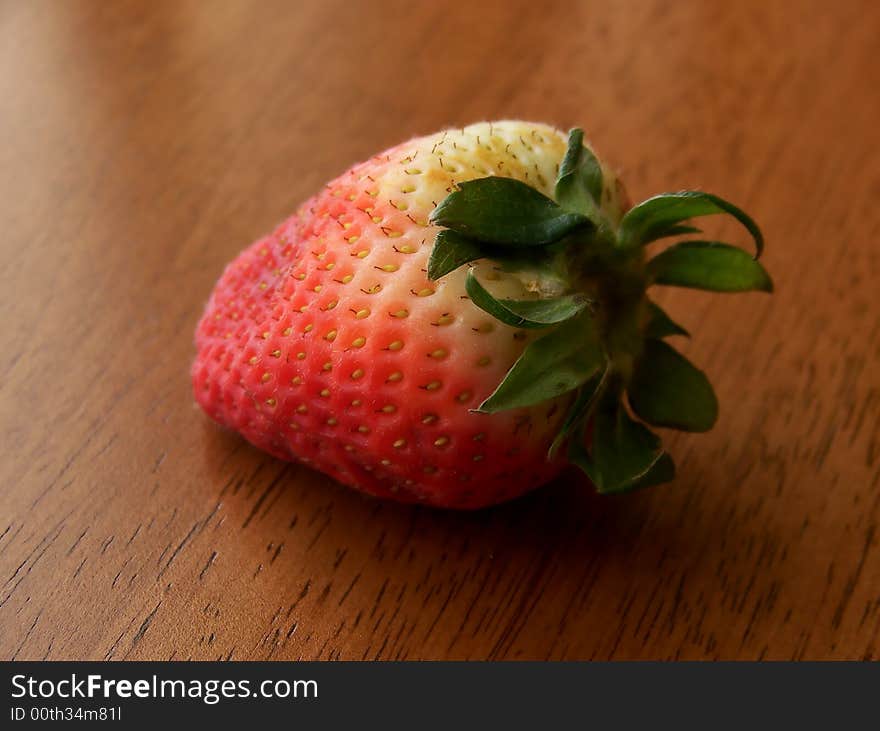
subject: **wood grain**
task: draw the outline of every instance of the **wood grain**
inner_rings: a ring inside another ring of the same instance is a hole
[[[25,659],[304,658],[873,658],[880,653],[880,187],[879,7],[874,2],[693,2],[539,3],[178,2],[8,2],[0,6],[0,327],[0,657]],[[193,329],[213,283],[227,260],[351,163],[417,133],[481,119],[512,116],[585,127],[596,148],[621,168],[634,197],[687,186],[713,190],[745,206],[764,226],[777,294],[722,297],[667,290],[661,300],[697,336],[685,351],[711,373],[722,405],[721,420],[709,435],[668,435],[680,472],[674,484],[621,499],[599,499],[574,473],[513,504],[469,515],[372,502],[304,468],[275,461],[209,424],[192,403],[188,376]]]

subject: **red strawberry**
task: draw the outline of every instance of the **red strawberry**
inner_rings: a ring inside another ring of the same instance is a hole
[[[757,232],[746,216],[722,200],[700,193],[660,195],[622,215],[622,196],[611,172],[597,163],[576,129],[569,139],[548,126],[508,121],[475,125],[412,140],[353,167],[305,204],[269,236],[254,243],[229,265],[216,286],[196,333],[197,355],[192,371],[196,399],[211,417],[277,457],[305,462],[342,482],[375,495],[447,507],[476,508],[512,498],[551,479],[567,462],[558,445],[569,442],[568,458],[584,467],[601,491],[623,490],[671,478],[671,461],[648,429],[630,418],[619,397],[627,390],[632,409],[647,422],[693,429],[708,428],[714,420],[714,397],[704,377],[660,339],[677,327],[643,296],[650,281],[726,290],[768,288],[770,280],[756,262],[736,248],[694,241],[677,246],[645,265],[642,244],[657,237],[687,232],[680,222],[694,215],[729,211]],[[687,388],[700,408],[678,408],[675,389]],[[584,434],[590,426],[597,431],[586,452]]]

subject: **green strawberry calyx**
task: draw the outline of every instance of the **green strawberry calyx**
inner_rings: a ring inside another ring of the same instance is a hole
[[[583,141],[583,131],[571,130],[552,199],[518,179],[493,176],[461,183],[434,209],[430,221],[440,227],[428,264],[428,277],[434,281],[463,266],[470,266],[465,282],[466,293],[476,306],[511,327],[546,331],[529,345],[477,411],[487,414],[535,405],[568,394],[574,397],[549,451],[548,459],[565,447],[569,461],[581,468],[601,493],[619,493],[672,480],[676,468],[649,425],[696,432],[708,431],[717,419],[718,403],[707,377],[664,339],[688,333],[646,296],[651,285],[670,285],[722,292],[773,291],[772,281],[758,259],[764,247],[761,231],[748,215],[722,198],[701,191],[681,191],[653,196],[620,215],[610,206],[601,166]],[[755,241],[755,255],[719,241],[683,240],[647,260],[645,245],[664,238],[701,233],[686,222],[695,217],[726,213],[740,222]],[[522,278],[539,298],[519,300],[498,299],[479,281],[472,264],[484,259]]]

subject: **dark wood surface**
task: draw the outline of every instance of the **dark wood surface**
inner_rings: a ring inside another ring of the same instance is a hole
[[[265,658],[864,658],[880,653],[880,182],[879,7],[873,2],[777,2],[465,3],[19,2],[0,5],[0,444],[0,658],[66,659]],[[348,165],[417,133],[504,116],[583,126],[602,156],[618,165],[635,199],[663,190],[702,186],[744,205],[764,226],[777,294],[722,297],[667,290],[661,300],[697,336],[685,351],[710,372],[723,407],[720,422],[708,435],[669,435],[680,476],[670,485],[621,499],[598,498],[574,473],[515,503],[470,515],[377,503],[310,471],[269,458],[210,424],[192,403],[188,374],[194,325],[224,262]]]

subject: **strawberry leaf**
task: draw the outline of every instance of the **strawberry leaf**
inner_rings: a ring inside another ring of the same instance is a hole
[[[548,459],[552,459],[558,450],[573,431],[579,430],[580,425],[588,420],[605,387],[610,369],[606,368],[600,372],[596,374],[580,388],[577,398],[571,406],[561,427],[548,450]]]
[[[459,184],[459,189],[448,195],[434,210],[430,218],[431,223],[450,229],[463,236],[485,242],[514,247],[542,246],[553,242],[589,222],[585,216],[565,210],[555,202],[527,184],[511,178],[488,177]]]
[[[617,491],[618,493],[623,492],[630,492],[639,489],[645,488],[664,483],[671,482],[675,477],[676,472],[674,462],[668,452],[664,451],[650,469],[635,479],[630,485],[623,489]]]
[[[603,176],[601,166],[591,151],[583,146],[583,130],[575,128],[570,131],[567,151],[560,168],[555,187],[555,198],[564,209],[585,215],[597,226],[601,221],[601,214],[599,210],[603,186]]]
[[[625,214],[621,222],[618,234],[620,246],[625,249],[636,248],[660,237],[669,235],[670,228],[693,217],[726,213],[732,215],[747,229],[754,239],[756,250],[755,259],[761,255],[763,248],[763,235],[755,222],[744,212],[732,204],[714,195],[699,191],[682,191],[671,193],[661,194],[643,201],[632,208]]]
[[[645,474],[629,483],[630,484],[617,490],[596,490],[604,494],[621,494],[672,481],[675,476],[675,465],[668,453],[663,452],[659,458]],[[598,485],[600,478],[588,450],[576,439],[572,439],[569,445],[569,450],[567,455],[569,462],[582,470],[594,485]]]
[[[586,307],[588,300],[582,293],[554,298],[521,301],[506,299],[497,299],[482,286],[471,268],[467,275],[465,286],[466,291],[473,303],[503,323],[520,328],[545,328],[574,317]]]
[[[428,263],[428,278],[433,281],[470,262],[485,256],[484,250],[486,246],[460,235],[448,229],[439,232],[435,240]]]
[[[649,240],[643,241],[643,245],[659,239],[666,237],[702,233],[700,228],[688,225],[672,225],[667,228],[661,229],[655,232]]]
[[[659,306],[649,300],[648,304],[649,310],[649,319],[645,331],[645,338],[661,339],[673,335],[681,335],[689,337],[689,332],[673,321]]]
[[[773,292],[772,281],[763,266],[742,249],[719,242],[699,241],[686,241],[670,247],[648,262],[647,271],[655,284],[687,287],[722,292],[738,292],[754,290]]]
[[[711,385],[704,374],[673,348],[661,340],[649,339],[645,341],[643,354],[637,363],[627,390],[630,404],[637,416],[652,425],[669,427],[685,431],[701,432],[710,430],[717,419],[718,407],[717,400]]]
[[[659,437],[629,416],[615,393],[609,391],[603,397],[593,423],[590,451],[585,448],[583,439],[572,440],[569,451],[569,459],[589,476],[599,493],[606,494],[622,493],[672,480],[674,476],[674,465],[670,457],[662,448]]]
[[[514,364],[497,388],[479,407],[476,411],[488,413],[529,406],[552,399],[578,388],[606,366],[606,359],[599,342],[594,323],[589,312],[585,312],[564,322],[551,332],[530,344]]]

